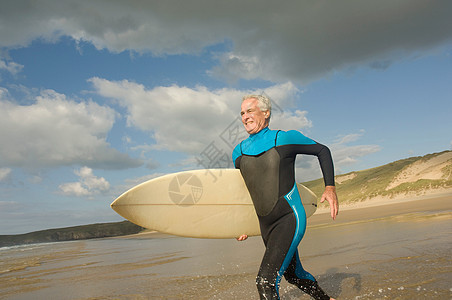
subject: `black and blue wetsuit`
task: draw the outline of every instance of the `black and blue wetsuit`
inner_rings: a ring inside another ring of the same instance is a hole
[[[331,299],[320,288],[312,275],[304,270],[300,262],[297,248],[306,230],[306,214],[300,199],[295,180],[295,159],[297,154],[303,154],[314,155],[318,157],[323,174],[325,185],[334,185],[334,169],[330,151],[327,147],[314,141],[297,131],[279,131],[271,130],[267,127],[238,144],[233,151],[233,160],[235,167],[239,168],[252,198],[259,220],[261,233],[266,249],[256,281],[261,299],[279,299],[279,284],[283,275],[287,281],[298,286],[302,290],[316,299]]]

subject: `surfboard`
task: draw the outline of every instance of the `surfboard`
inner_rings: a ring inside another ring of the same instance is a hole
[[[258,220],[251,198],[239,169],[203,169],[169,174],[147,181],[132,188],[121,195],[110,205],[119,215],[140,226],[160,232],[179,236],[201,238],[234,238],[244,234],[251,236],[260,235]],[[303,185],[297,184],[304,208],[308,217],[316,211],[317,203],[317,198],[315,194]]]

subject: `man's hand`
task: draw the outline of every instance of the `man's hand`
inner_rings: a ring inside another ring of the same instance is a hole
[[[241,236],[237,238],[237,241],[243,241],[247,239],[249,237],[245,234],[241,235]]]
[[[326,186],[323,194],[320,201],[322,204],[325,200],[329,202],[331,214],[331,218],[332,217],[334,221],[337,215],[338,215],[339,207],[337,195],[335,186]]]

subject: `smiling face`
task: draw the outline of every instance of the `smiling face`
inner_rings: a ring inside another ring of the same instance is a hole
[[[268,111],[261,111],[258,105],[259,103],[257,99],[253,98],[248,98],[242,102],[241,108],[241,112],[242,122],[248,134],[253,134],[257,133],[268,126],[269,122],[270,112]]]

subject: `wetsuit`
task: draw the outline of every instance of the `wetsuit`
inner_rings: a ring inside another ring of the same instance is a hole
[[[303,269],[299,259],[297,248],[305,232],[306,226],[306,214],[300,199],[295,180],[295,171],[294,167],[296,155],[301,154],[314,155],[318,157],[326,185],[334,185],[334,169],[330,151],[327,147],[312,140],[297,131],[279,131],[271,130],[267,127],[238,144],[233,151],[233,160],[235,167],[239,168],[249,191],[259,220],[261,233],[266,249],[259,271],[256,282],[261,299],[279,299],[279,284],[283,275],[289,283],[294,284],[316,299],[331,299],[320,288],[312,275]]]

